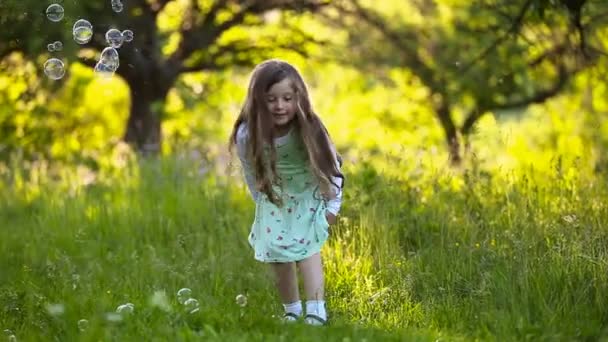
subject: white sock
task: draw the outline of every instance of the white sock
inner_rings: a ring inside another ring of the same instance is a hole
[[[309,300],[307,301],[306,302],[306,313],[309,314],[313,314],[325,320],[327,319],[327,315],[325,307],[325,301],[321,300]]]
[[[292,313],[298,315],[296,316],[301,316],[303,311],[303,309],[301,301],[299,301],[295,302],[286,304],[283,304],[284,310],[285,308],[285,313]]]

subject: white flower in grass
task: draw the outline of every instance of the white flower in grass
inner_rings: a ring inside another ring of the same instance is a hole
[[[110,313],[106,313],[105,317],[108,322],[115,323],[121,322],[123,320],[123,316],[121,314],[113,312],[108,312]]]
[[[57,303],[55,304],[47,304],[46,307],[47,312],[52,316],[59,316],[61,315],[65,312],[65,308],[63,304]]]
[[[169,303],[169,301],[166,295],[165,291],[159,290],[160,291],[155,291],[153,295],[151,296],[149,301],[151,306],[160,308],[162,310],[167,312],[171,311],[171,307]]]

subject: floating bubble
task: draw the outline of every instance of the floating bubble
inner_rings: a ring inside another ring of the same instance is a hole
[[[64,15],[64,9],[61,5],[57,4],[52,4],[47,7],[46,11],[46,15],[48,19],[54,22],[58,22],[63,19]]]
[[[241,294],[240,294],[236,296],[236,301],[237,305],[242,306],[240,307],[245,307],[247,304],[247,297],[245,295]]]
[[[114,48],[110,47],[106,47],[101,53],[101,56],[99,62],[104,64],[108,67],[115,71],[118,69],[119,65],[119,56],[118,51]]]
[[[52,58],[48,60],[47,60],[44,65],[44,72],[50,79],[57,80],[61,79],[64,76],[65,72],[65,68],[64,63],[60,60],[56,58]]]
[[[192,314],[198,312],[199,310],[199,301],[193,298],[188,298],[184,303],[184,305],[186,309],[186,311]]]
[[[112,10],[117,13],[119,13],[123,11],[124,7],[121,1],[119,0],[112,0],[111,4],[112,6]]]
[[[77,326],[78,324],[78,329],[82,332],[86,331],[88,329],[89,325],[89,321],[85,319],[82,319],[78,321]]]
[[[112,68],[101,62],[98,62],[94,68],[94,72],[96,75],[106,79],[110,78],[114,75],[115,69]]]
[[[133,31],[129,30],[124,30],[123,32],[122,30],[122,35],[125,42],[130,42],[134,39],[134,35]]]
[[[88,43],[91,39],[93,35],[93,27],[90,22],[84,19],[78,19],[73,26],[73,36],[75,41],[79,44],[84,44]]]
[[[181,304],[185,304],[186,301],[191,298],[192,294],[192,293],[191,289],[187,288],[181,288],[177,293],[177,298],[179,303]]]
[[[114,48],[118,48],[122,46],[123,40],[123,36],[121,32],[119,30],[115,29],[111,29],[106,32],[106,33],[105,37],[107,42],[110,46]]]
[[[134,311],[134,304],[130,303],[126,303],[117,307],[116,312],[120,314],[132,314]]]
[[[55,50],[54,44],[51,43],[47,45],[47,48],[49,52],[54,52]]]
[[[61,51],[63,47],[63,46],[62,42],[58,41],[55,41],[53,44],[55,52],[56,51]]]

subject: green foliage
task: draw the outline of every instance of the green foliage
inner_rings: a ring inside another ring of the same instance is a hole
[[[252,260],[245,238],[254,213],[239,174],[227,173],[226,139],[244,98],[250,69],[238,67],[240,60],[263,58],[261,53],[220,60],[228,68],[221,72],[184,74],[163,101],[154,104],[163,121],[164,155],[158,159],[137,158],[121,141],[129,105],[128,86],[119,79],[104,82],[94,78],[91,70],[66,57],[69,70],[62,84],[47,81],[37,69],[49,55],[41,49],[50,39],[68,39],[70,21],[96,10],[95,26],[128,25],[127,17],[142,18],[136,7],[122,18],[100,2],[65,2],[66,20],[56,25],[45,19],[39,1],[0,2],[0,55],[0,205],[0,324],[22,340],[54,339],[59,340],[345,340],[606,340],[607,234],[602,224],[608,218],[606,177],[608,142],[608,110],[605,60],[574,78],[568,91],[543,104],[484,115],[471,139],[470,162],[459,168],[446,168],[442,132],[436,121],[432,93],[416,68],[402,68],[403,56],[374,30],[347,37],[347,31],[322,24],[315,17],[276,12],[246,19],[251,28],[229,30],[217,44],[258,42],[265,50],[273,37],[290,38],[280,27],[287,23],[303,30],[293,41],[297,46],[306,34],[337,44],[330,47],[305,46],[317,59],[283,51],[274,55],[296,64],[308,82],[315,107],[344,157],[347,186],[340,219],[324,251],[331,326],[326,329],[279,325],[271,316],[281,309],[266,269]],[[460,71],[510,22],[477,2],[441,1],[426,9],[410,2],[381,1],[374,8],[387,17],[390,27],[404,34],[416,30],[424,40],[406,40],[406,46],[433,68],[432,78],[448,90],[460,121],[469,109],[484,101],[500,102],[528,93],[532,83],[542,84],[555,73],[549,63],[532,70],[526,69],[524,55],[543,52],[523,43],[521,35],[500,46],[466,73]],[[534,0],[529,25],[522,33],[539,39],[553,29],[563,33],[569,15],[561,2]],[[185,12],[185,2],[174,1],[158,16],[158,47],[164,57],[175,51],[180,40],[175,32]],[[189,286],[202,305],[198,314],[187,314],[176,300],[175,291]],[[320,59],[338,51],[346,58],[372,56],[360,68]],[[126,302],[135,303],[135,313],[113,323],[107,315]],[[188,62],[194,65],[220,49],[218,45],[192,55]],[[608,40],[599,20],[592,43],[603,47]],[[247,294],[250,304],[242,309],[233,302],[236,295]],[[601,11],[604,2],[588,2],[583,9]],[[69,43],[64,56],[75,56],[78,47]],[[516,13],[517,4],[505,2],[504,12]],[[81,333],[76,322],[89,319],[89,328]],[[65,312],[53,315],[53,304],[62,304]],[[199,1],[201,11],[207,11],[212,1]],[[230,18],[230,10],[216,17],[220,21]],[[5,52],[26,46],[24,54]]]
[[[573,89],[571,79],[585,68],[606,64],[605,14],[608,10],[605,2],[543,2],[481,1],[471,2],[451,1],[419,2],[413,1],[406,4],[387,2],[378,7],[374,1],[348,1],[332,17],[331,23],[336,22],[347,28],[349,53],[338,50],[338,58],[346,63],[353,64],[381,79],[392,79],[386,75],[399,67],[413,73],[430,95],[427,100],[435,112],[452,147],[457,151],[459,137],[455,130],[467,138],[475,129],[479,118],[490,113],[501,115],[520,113],[528,106],[545,101]],[[574,16],[573,3],[581,4]],[[543,12],[542,17],[537,16],[540,7]]]
[[[26,159],[37,158],[72,161],[85,159],[95,163],[111,150],[120,139],[127,114],[128,100],[125,96],[126,86],[117,79],[110,81],[102,81],[93,77],[91,70],[78,64],[68,65],[70,75],[61,88],[47,89],[48,80],[38,77],[33,63],[23,59],[22,55],[14,53],[2,61],[0,67],[4,72],[0,73],[0,96],[3,100],[0,109],[0,129],[3,133],[0,142],[3,147],[1,152],[4,160],[15,152]]]

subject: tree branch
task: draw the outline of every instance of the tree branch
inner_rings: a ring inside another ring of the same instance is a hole
[[[182,38],[178,47],[171,57],[168,59],[168,63],[175,65],[178,70],[200,69],[197,67],[184,67],[183,63],[191,56],[194,51],[210,46],[226,31],[235,26],[242,24],[245,18],[249,14],[257,15],[273,9],[283,9],[315,10],[327,4],[326,2],[322,1],[303,0],[297,1],[277,0],[273,1],[269,0],[253,0],[244,2],[241,7],[233,14],[231,18],[219,24],[215,23],[217,13],[228,5],[228,1],[224,0],[217,0],[198,24],[193,24],[196,22],[195,18],[187,18],[190,22],[185,22],[180,31]],[[202,65],[208,65],[208,63],[202,63]],[[194,7],[191,10],[198,8]]]
[[[562,65],[558,65],[559,73],[555,81],[549,88],[538,90],[536,93],[524,98],[502,104],[494,103],[473,109],[467,116],[460,130],[463,136],[466,136],[470,134],[475,124],[483,115],[485,113],[489,111],[511,109],[525,107],[533,104],[542,103],[555,96],[565,87],[569,79],[575,74],[583,68],[569,71]]]
[[[169,2],[174,1],[172,0],[157,0],[157,1],[151,4],[150,3],[150,8],[153,13],[157,14],[162,11]]]
[[[351,15],[356,17],[362,19],[376,29],[402,52],[403,63],[411,70],[431,89],[435,92],[443,92],[445,82],[435,79],[435,72],[419,57],[417,49],[421,44],[420,40],[413,32],[417,31],[413,29],[406,31],[398,32],[388,26],[379,14],[370,9],[365,8],[356,0],[349,1],[354,7],[353,11],[341,5],[335,5],[336,9],[343,15]]]
[[[308,57],[308,52],[302,48],[302,44],[296,43],[278,43],[274,42],[270,45],[265,46],[258,43],[245,40],[240,40],[219,47],[218,50],[207,56],[207,58],[202,59],[188,66],[182,66],[179,70],[180,73],[193,72],[207,70],[216,70],[223,67],[223,63],[218,63],[222,59],[226,59],[226,64],[242,66],[249,66],[253,63],[251,58],[244,57],[255,54],[263,56],[276,49],[282,49],[294,51],[305,57]]]
[[[484,58],[492,51],[501,43],[506,40],[509,35],[519,32],[520,27],[522,26],[523,20],[529,9],[533,1],[534,0],[527,0],[524,4],[520,10],[518,14],[514,19],[511,26],[509,28],[504,34],[499,37],[491,44],[476,57],[463,67],[460,72],[463,73],[467,71],[480,60]]]
[[[94,59],[83,57],[79,57],[78,60],[78,62],[84,65],[89,67],[94,68],[97,63]]]

